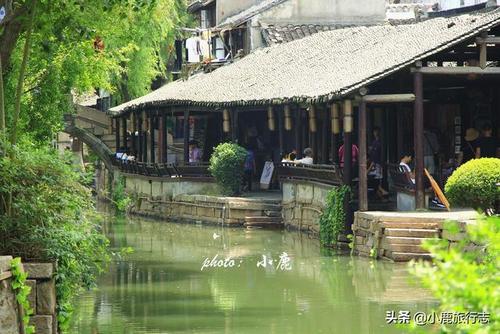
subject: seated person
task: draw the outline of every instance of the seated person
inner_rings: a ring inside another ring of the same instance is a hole
[[[313,152],[311,148],[306,148],[303,153],[304,153],[304,158],[296,160],[294,160],[295,163],[300,164],[311,165],[314,163],[313,160]]]
[[[414,184],[415,184],[415,175],[413,171],[411,169],[409,165],[411,163],[412,159],[412,154],[410,153],[404,153],[401,158],[399,165],[400,166],[400,170],[404,172],[409,180]]]

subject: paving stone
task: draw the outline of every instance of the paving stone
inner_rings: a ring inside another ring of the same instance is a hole
[[[36,334],[53,334],[53,316],[49,315],[35,315],[30,318],[30,324],[35,326]]]
[[[37,282],[37,289],[36,287],[37,293],[36,299],[37,309],[37,314],[42,315],[51,315],[55,314],[56,304],[56,296],[55,283],[53,279],[49,281],[41,281]]]

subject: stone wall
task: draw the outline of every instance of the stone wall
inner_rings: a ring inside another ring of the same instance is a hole
[[[286,226],[298,229],[309,233],[316,237],[319,237],[319,219],[326,205],[327,192],[333,188],[333,186],[317,183],[296,181],[290,180],[282,183],[283,197],[282,201],[284,222]]]
[[[199,222],[215,224],[242,225],[245,223],[245,217],[266,217],[274,215],[281,215],[281,207],[279,201],[230,197],[225,197],[201,195],[194,195],[182,194],[176,196],[170,201],[157,198],[140,197],[137,204],[134,207],[132,213],[155,218],[194,222]]]
[[[0,256],[0,328],[2,334],[19,334],[19,329],[18,308],[14,292],[11,286],[11,281],[10,262],[13,258],[10,256]]]
[[[30,320],[30,324],[34,325],[37,334],[57,334],[56,299],[54,272],[54,265],[51,263],[27,263],[22,266],[29,276],[26,282],[31,288],[31,292],[28,298],[31,306],[34,312]],[[20,322],[15,294],[11,286],[11,276],[10,268],[11,256],[0,256],[0,334],[20,334]]]
[[[170,201],[179,195],[188,194],[215,195],[219,193],[218,185],[210,178],[199,178],[195,179],[185,178],[165,178],[127,174],[121,174],[125,180],[125,188],[127,192],[158,199],[166,201]]]

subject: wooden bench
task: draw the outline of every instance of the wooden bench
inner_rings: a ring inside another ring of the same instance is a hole
[[[343,184],[342,170],[336,165],[312,165],[298,164],[290,162],[284,162],[276,164],[276,169],[280,182],[288,180],[296,180],[317,182],[320,183],[339,186]]]

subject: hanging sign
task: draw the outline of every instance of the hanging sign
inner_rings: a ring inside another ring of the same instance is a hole
[[[264,165],[260,181],[261,190],[262,189],[266,190],[269,189],[274,170],[274,163],[271,161],[266,161]]]

